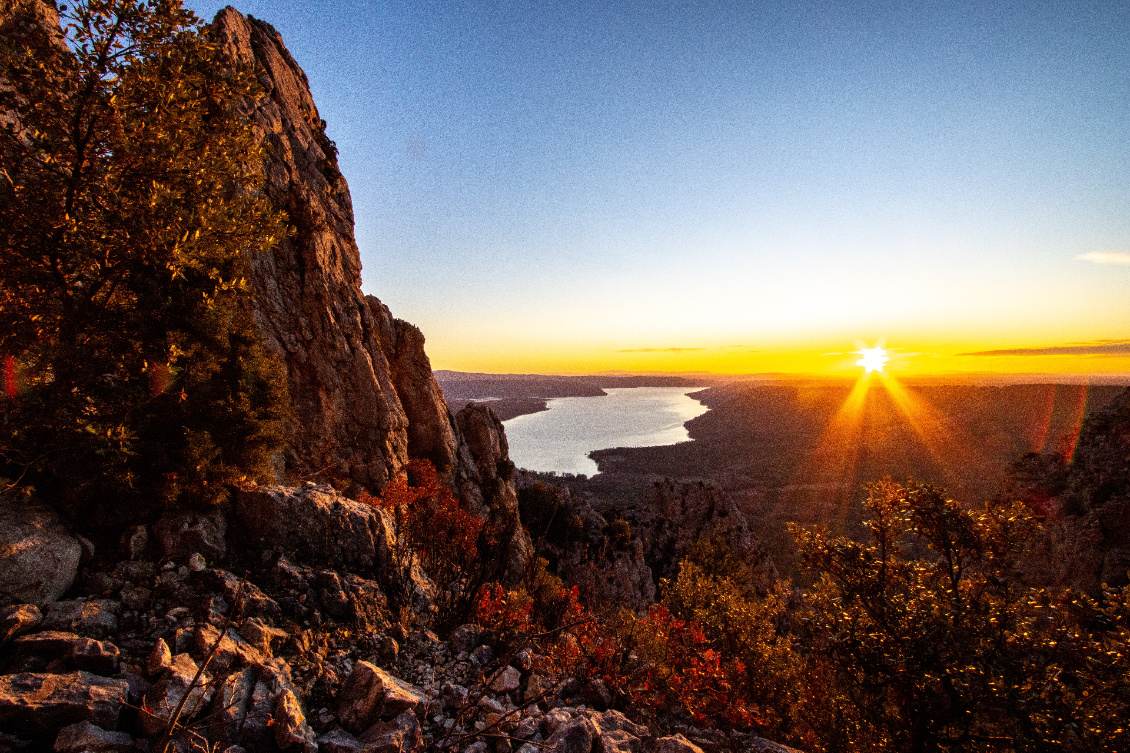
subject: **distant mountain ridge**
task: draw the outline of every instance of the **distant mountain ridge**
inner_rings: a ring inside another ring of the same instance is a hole
[[[599,396],[607,394],[604,388],[667,387],[700,387],[709,381],[678,376],[616,376],[600,375],[566,376],[527,374],[496,374],[474,373],[439,370],[434,375],[448,399],[469,400],[512,398],[544,398]]]

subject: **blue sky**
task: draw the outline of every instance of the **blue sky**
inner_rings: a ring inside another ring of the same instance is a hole
[[[1079,260],[1080,254],[1113,253],[1106,261],[1130,260],[1130,7],[1126,2],[587,3],[297,2],[263,0],[235,6],[274,25],[307,75],[352,190],[366,289],[424,331],[435,367],[512,371],[703,367],[718,370],[773,370],[772,363],[882,338],[906,351],[982,369],[986,363],[957,353],[1130,338],[1130,265]],[[1117,359],[1091,360],[1078,368],[1124,368]],[[187,5],[209,19],[221,5],[193,2]]]

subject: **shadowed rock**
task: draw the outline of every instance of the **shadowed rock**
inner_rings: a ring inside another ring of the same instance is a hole
[[[20,503],[7,497],[0,497],[0,605],[26,603],[41,607],[60,598],[75,580],[83,550],[77,539],[64,528],[56,515],[48,509]]]

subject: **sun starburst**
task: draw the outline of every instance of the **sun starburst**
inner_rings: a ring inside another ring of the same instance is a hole
[[[861,348],[858,352],[862,357],[855,364],[862,366],[867,374],[876,371],[882,372],[885,364],[889,359],[888,353],[883,347],[878,346],[871,348]]]

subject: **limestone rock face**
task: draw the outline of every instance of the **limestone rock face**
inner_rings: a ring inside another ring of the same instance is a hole
[[[273,253],[250,261],[255,318],[270,347],[287,365],[293,411],[290,446],[279,468],[282,479],[323,481],[351,493],[361,488],[377,493],[413,458],[426,459],[451,480],[457,493],[482,516],[517,520],[517,508],[504,433],[498,419],[482,406],[452,416],[431,370],[420,329],[398,319],[378,300],[361,292],[360,255],[354,238],[353,213],[348,186],[337,165],[336,148],[326,135],[303,73],[271,25],[226,7],[216,16],[211,31],[235,63],[261,66],[266,96],[245,106],[265,144],[266,194],[276,206],[286,211],[295,233],[278,244]],[[530,546],[521,533],[514,542],[515,562],[522,561]]]
[[[242,65],[259,64],[267,95],[249,107],[255,128],[264,136],[266,193],[274,204],[287,212],[294,234],[280,242],[273,253],[253,259],[251,280],[256,320],[272,350],[283,357],[287,367],[294,413],[290,447],[285,458],[285,473],[293,478],[312,478],[379,489],[407,463],[408,419],[394,388],[372,312],[360,288],[360,256],[354,238],[352,205],[348,187],[337,166],[335,146],[327,138],[304,75],[271,25],[244,16],[228,6],[215,17],[212,33],[223,43],[230,58]]]
[[[61,597],[74,581],[80,562],[82,551],[79,541],[64,528],[56,515],[45,508],[25,505],[0,496],[0,605],[24,603],[42,606]]]
[[[458,448],[455,468],[452,474],[453,487],[468,506],[501,532],[509,532],[509,544],[506,550],[505,577],[513,579],[520,576],[533,552],[533,545],[521,524],[515,481],[515,468],[508,455],[508,447],[504,429],[497,415],[487,406],[473,403],[464,407],[454,418]]]
[[[288,553],[310,564],[337,566],[365,569],[387,564],[392,543],[392,525],[387,512],[340,496],[331,487],[309,484],[299,488],[264,486],[241,491],[235,497],[236,512],[252,540],[266,548]]]
[[[1005,493],[1026,501],[1032,508],[1045,511],[1046,520],[1039,533],[1030,543],[1031,550],[1022,567],[1024,577],[1033,585],[1056,587],[1066,586],[1096,594],[1104,584],[1119,588],[1130,582],[1130,388],[1103,409],[1089,416],[1084,424],[1071,461],[1058,456],[1027,456],[1014,466],[1012,486]]]
[[[424,351],[424,336],[418,328],[402,320],[395,319],[388,308],[374,297],[368,296],[367,301],[379,329],[382,350],[389,365],[394,386],[409,419],[407,436],[409,456],[428,460],[441,472],[450,472],[458,454],[458,429],[432,372],[430,362]]]

